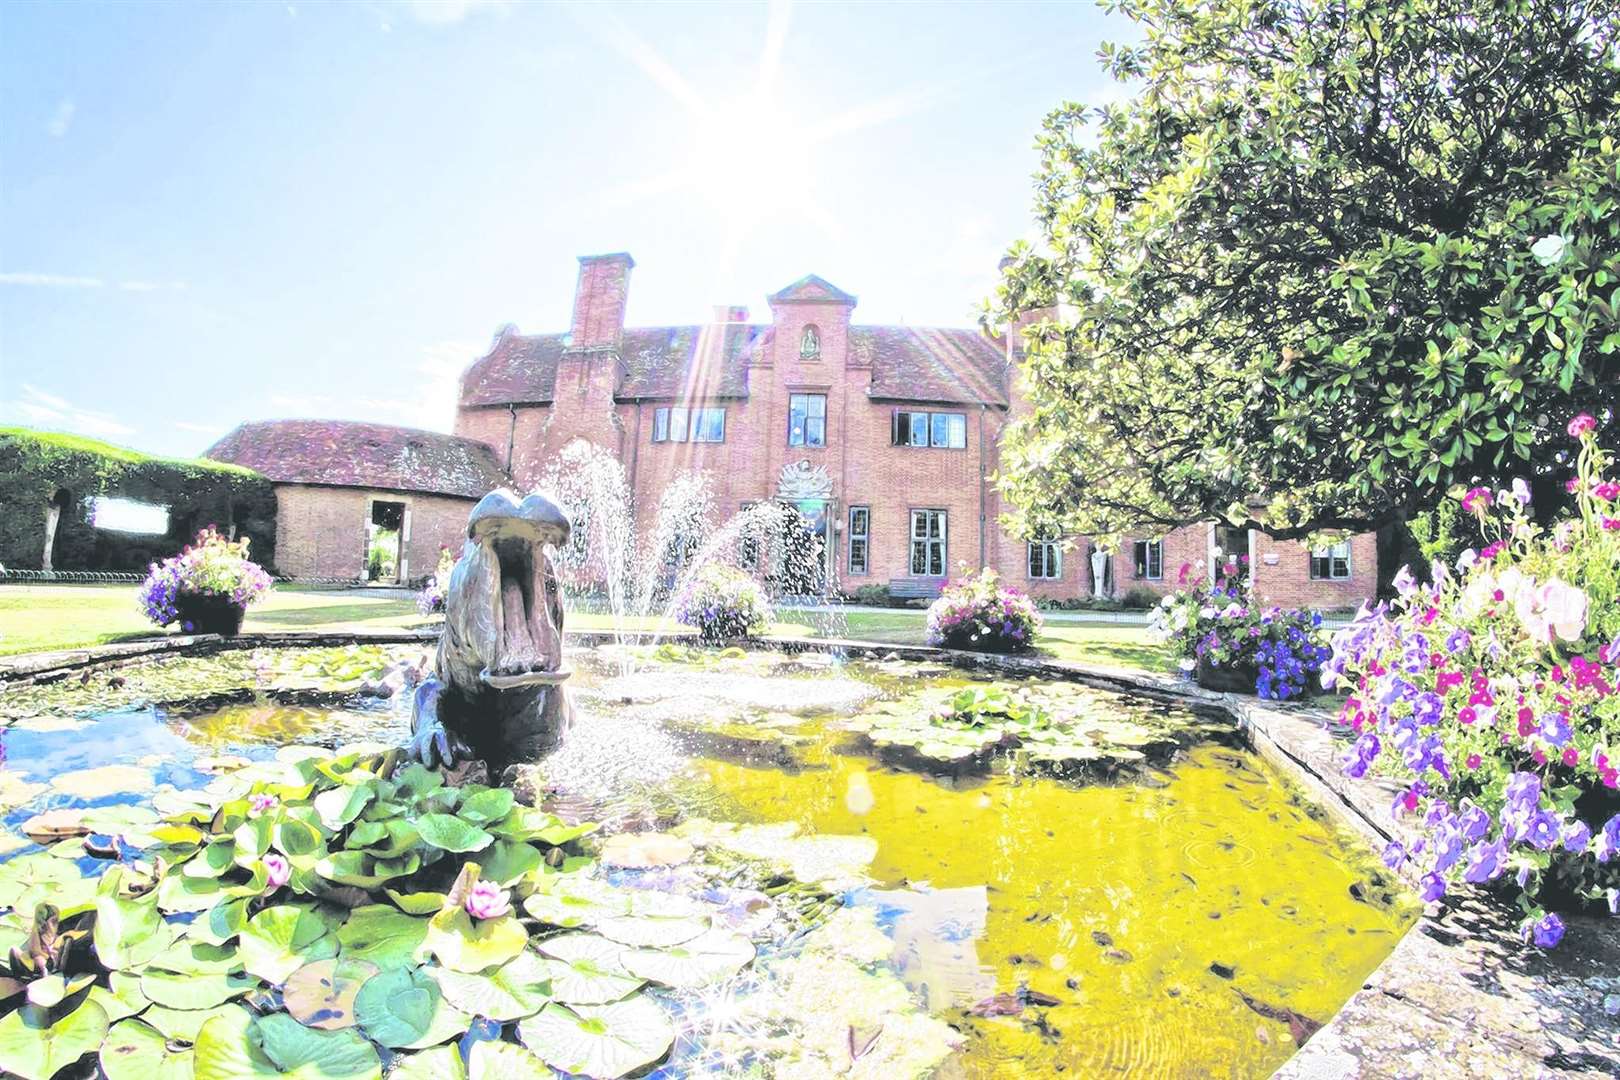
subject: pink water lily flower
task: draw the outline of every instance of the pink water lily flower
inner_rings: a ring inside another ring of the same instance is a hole
[[[471,889],[466,899],[464,906],[469,915],[479,919],[491,919],[500,917],[510,912],[509,893],[491,881],[478,881]]]
[[[276,797],[265,793],[258,793],[249,796],[249,804],[250,816],[256,816],[273,810],[278,804]]]
[[[290,880],[291,872],[291,866],[287,859],[279,854],[271,853],[265,855],[262,861],[266,871],[268,880],[268,891],[272,891],[286,884]]]

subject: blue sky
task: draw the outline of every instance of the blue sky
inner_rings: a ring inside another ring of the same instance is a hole
[[[312,4],[298,1],[244,4],[13,3],[0,7],[0,421],[87,433],[156,452],[195,454],[243,419],[327,415],[449,429],[456,376],[508,321],[527,331],[566,330],[579,254],[627,250],[637,258],[627,318],[632,325],[703,322],[714,304],[744,304],[764,318],[764,295],[812,271],[860,297],[856,321],[966,326],[993,283],[998,255],[1030,226],[1035,138],[1042,116],[1064,98],[1099,104],[1121,93],[1096,67],[1098,44],[1131,37],[1130,26],[1085,3],[572,5],[478,2]]]

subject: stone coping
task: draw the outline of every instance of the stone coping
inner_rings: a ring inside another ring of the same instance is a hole
[[[1431,907],[1337,1014],[1275,1074],[1276,1080],[1341,1078],[1564,1077],[1620,1076],[1620,1017],[1606,1014],[1605,999],[1620,1008],[1620,919],[1569,915],[1565,941],[1548,953],[1524,946],[1515,929],[1515,913],[1480,893],[1471,893]],[[1376,848],[1414,834],[1389,814],[1397,784],[1380,778],[1349,779],[1338,766],[1344,746],[1334,739],[1332,712],[1209,691],[1170,675],[1040,658],[959,652],[940,648],[821,638],[764,638],[749,644],[788,652],[833,651],[864,658],[898,658],[1029,677],[1058,678],[1197,706],[1223,709],[1234,717],[1256,751],[1309,791],[1318,804]],[[432,642],[439,632],[432,630],[246,633],[230,640],[214,635],[176,636],[52,653],[0,657],[0,682],[51,680],[88,667],[131,663],[166,654],[203,654],[231,648]],[[568,643],[578,646],[665,641],[692,644],[695,634],[567,632]]]

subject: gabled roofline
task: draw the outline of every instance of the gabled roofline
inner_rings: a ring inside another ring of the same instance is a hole
[[[767,301],[770,305],[801,303],[826,303],[831,302],[852,307],[857,304],[857,297],[841,290],[816,274],[811,273],[775,293],[768,296]],[[826,292],[828,296],[808,297],[799,297],[791,294],[810,286],[814,286]]]

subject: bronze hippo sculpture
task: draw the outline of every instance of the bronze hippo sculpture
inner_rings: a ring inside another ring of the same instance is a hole
[[[464,548],[453,569],[445,599],[445,626],[440,638],[433,674],[415,690],[409,754],[427,766],[450,766],[481,759],[494,779],[506,766],[538,758],[558,746],[572,719],[563,684],[570,673],[563,668],[562,635],[564,616],[558,576],[546,545],[566,545],[572,527],[565,513],[550,499],[536,492],[521,498],[505,489],[490,492],[471,511]]]

